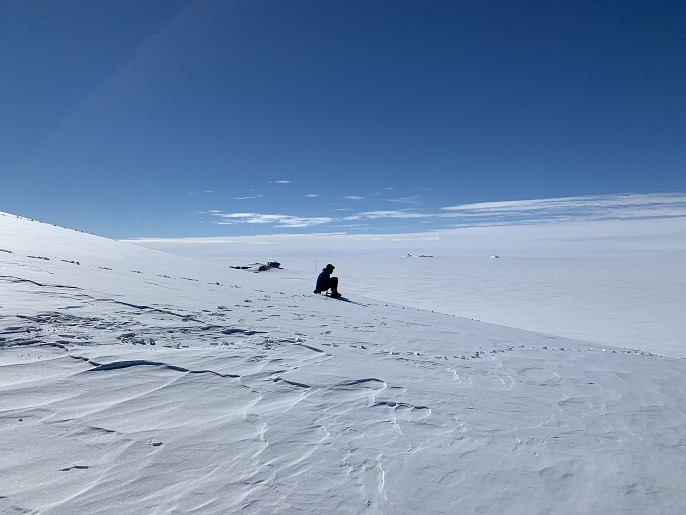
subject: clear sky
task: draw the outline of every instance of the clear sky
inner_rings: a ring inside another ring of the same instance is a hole
[[[0,210],[115,238],[221,236],[314,232],[416,233],[496,220],[523,223],[542,211],[565,217],[599,209],[662,210],[660,216],[686,217],[686,105],[686,2],[676,1],[404,1],[118,0],[113,2],[8,0],[0,2]]]

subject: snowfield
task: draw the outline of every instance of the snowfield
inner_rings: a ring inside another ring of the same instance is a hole
[[[0,213],[0,512],[82,513],[293,512],[468,513],[682,513],[686,508],[686,360],[632,347],[604,346],[441,314],[354,295],[349,303],[315,295],[281,269],[255,274],[194,261]]]
[[[336,273],[341,276],[341,291],[355,297],[364,296],[382,300],[392,299],[399,304],[549,334],[586,341],[598,345],[614,345],[676,357],[686,357],[686,267],[683,260],[671,259],[650,260],[622,259],[573,260],[563,259],[514,259],[442,258],[428,259],[335,257]],[[312,279],[318,272],[314,259],[288,259],[288,266],[281,275],[311,289]]]

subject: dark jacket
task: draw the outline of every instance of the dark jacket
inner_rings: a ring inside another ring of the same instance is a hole
[[[331,274],[325,267],[318,276],[315,289],[321,291],[327,290],[330,286],[330,278]]]

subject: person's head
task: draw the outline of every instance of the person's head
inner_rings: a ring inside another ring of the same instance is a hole
[[[331,264],[327,264],[325,268],[330,273],[332,273],[335,267]]]

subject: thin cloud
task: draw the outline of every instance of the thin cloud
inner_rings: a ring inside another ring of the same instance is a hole
[[[521,225],[569,222],[589,222],[596,221],[686,217],[686,194],[673,194],[628,194],[572,197],[515,201],[492,202],[460,205],[443,208],[445,212],[440,218],[452,218],[458,220],[457,227],[475,227]]]
[[[498,213],[512,214],[544,211],[550,213],[579,211],[624,210],[638,207],[642,209],[659,209],[665,206],[680,207],[686,207],[686,194],[678,193],[674,194],[630,194],[586,196],[510,201],[490,202],[460,205],[442,208],[449,211],[459,212]]]
[[[417,206],[421,204],[420,198],[417,196],[412,196],[408,197],[392,198],[388,198],[382,199],[386,202],[398,203],[405,204],[413,205]]]
[[[308,194],[303,197],[308,198],[318,198],[322,196],[319,194]]]
[[[686,219],[686,194],[672,193],[647,195],[631,194],[573,197],[465,204],[432,210],[425,209],[420,211],[413,209],[354,211],[344,208],[331,206],[330,216],[309,217],[294,214],[226,213],[215,211],[209,212],[215,224],[224,225],[258,224],[269,225],[276,230],[286,228],[315,228],[325,226],[351,234],[361,234],[367,231],[387,230],[391,227],[399,233],[457,229],[473,229],[521,226],[558,226],[562,224],[579,224],[618,221],[674,219],[683,224]]]
[[[246,200],[253,199],[262,198],[265,196],[262,194],[256,194],[258,195],[251,196],[237,197],[233,197],[234,200]]]
[[[343,198],[350,200],[358,201],[366,199],[364,198],[366,197],[350,195],[352,196],[344,196]]]
[[[270,183],[277,184],[289,184],[292,182],[289,180],[277,180],[275,181],[270,181]]]
[[[334,219],[327,217],[302,217],[289,215],[275,214],[247,213],[216,213],[215,216],[220,219],[215,224],[219,225],[254,224],[269,224],[279,228],[303,228],[317,226],[331,223]]]
[[[343,218],[346,220],[360,220],[367,219],[367,220],[392,218],[399,219],[408,219],[432,217],[438,216],[435,214],[421,213],[399,210],[382,210],[378,211],[373,211],[363,212]]]

